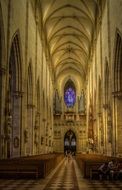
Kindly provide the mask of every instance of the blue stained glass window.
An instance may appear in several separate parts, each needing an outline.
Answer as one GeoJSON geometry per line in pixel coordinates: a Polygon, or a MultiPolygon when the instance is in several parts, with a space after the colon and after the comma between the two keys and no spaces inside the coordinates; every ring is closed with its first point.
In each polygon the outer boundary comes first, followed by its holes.
{"type": "Polygon", "coordinates": [[[76,94],[73,88],[71,87],[70,87],[66,89],[64,93],[64,100],[67,106],[67,107],[71,107],[74,106],[76,99],[76,94]]]}

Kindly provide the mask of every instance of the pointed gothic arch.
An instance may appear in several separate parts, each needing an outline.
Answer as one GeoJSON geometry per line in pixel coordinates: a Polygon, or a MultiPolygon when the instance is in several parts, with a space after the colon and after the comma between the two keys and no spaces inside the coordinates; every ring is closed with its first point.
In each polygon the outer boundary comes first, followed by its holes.
{"type": "Polygon", "coordinates": [[[21,58],[20,41],[20,36],[19,29],[14,35],[12,39],[10,51],[9,62],[9,69],[8,88],[8,99],[7,112],[7,116],[10,121],[10,125],[7,125],[7,127],[10,132],[10,134],[5,134],[8,136],[6,144],[7,144],[7,157],[19,157],[21,153],[21,129],[22,109],[22,68],[21,70],[22,64],[21,58]]]}
{"type": "Polygon", "coordinates": [[[116,30],[115,39],[115,47],[114,54],[113,71],[113,84],[114,82],[113,89],[113,112],[113,127],[114,125],[113,132],[113,137],[114,141],[113,150],[113,154],[122,154],[122,145],[121,141],[122,137],[121,133],[122,123],[122,119],[121,115],[122,111],[122,35],[118,29],[116,30]]]}
{"type": "Polygon", "coordinates": [[[64,136],[64,152],[68,152],[66,153],[70,152],[75,154],[76,152],[76,136],[74,132],[70,129],[70,130],[67,131],[64,136]]]}
{"type": "Polygon", "coordinates": [[[6,69],[5,62],[6,64],[5,59],[5,35],[4,30],[3,17],[1,3],[0,4],[0,137],[1,135],[0,142],[0,156],[1,158],[5,157],[5,151],[4,146],[5,142],[4,135],[4,125],[5,119],[4,114],[5,98],[4,99],[5,95],[5,87],[4,89],[5,83],[5,77],[6,71],[5,67],[6,69]]]}
{"type": "Polygon", "coordinates": [[[118,93],[120,92],[121,94],[122,88],[122,63],[121,65],[122,61],[122,36],[120,32],[118,30],[116,33],[116,41],[115,50],[114,65],[114,92],[118,93]]]}
{"type": "Polygon", "coordinates": [[[73,107],[76,101],[76,89],[74,84],[72,80],[70,78],[66,83],[64,87],[64,101],[67,107],[73,107]]]}

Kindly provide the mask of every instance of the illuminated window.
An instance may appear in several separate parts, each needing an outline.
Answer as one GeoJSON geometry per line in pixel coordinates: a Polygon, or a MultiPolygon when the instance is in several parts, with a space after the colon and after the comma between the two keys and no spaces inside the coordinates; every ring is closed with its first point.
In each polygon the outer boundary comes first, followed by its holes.
{"type": "Polygon", "coordinates": [[[69,88],[69,85],[66,89],[65,87],[64,95],[64,99],[65,103],[67,106],[68,107],[73,107],[76,101],[76,94],[75,90],[71,85],[69,88]]]}

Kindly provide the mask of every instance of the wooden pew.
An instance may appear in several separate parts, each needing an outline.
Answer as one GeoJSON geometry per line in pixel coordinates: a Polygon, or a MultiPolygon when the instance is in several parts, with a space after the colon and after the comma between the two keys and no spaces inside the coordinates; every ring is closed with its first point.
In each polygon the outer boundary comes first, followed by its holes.
{"type": "Polygon", "coordinates": [[[0,160],[0,177],[3,178],[11,178],[9,177],[16,178],[23,178],[28,177],[28,178],[32,177],[33,178],[45,178],[57,165],[63,158],[63,154],[50,154],[46,155],[42,155],[26,157],[17,158],[2,160],[0,160]]]}
{"type": "Polygon", "coordinates": [[[119,163],[122,163],[122,158],[118,158],[107,156],[100,155],[90,154],[81,154],[77,155],[76,159],[78,164],[80,168],[84,178],[91,178],[89,179],[97,178],[98,180],[98,169],[102,164],[111,160],[114,159],[118,160],[119,163]]]}
{"type": "Polygon", "coordinates": [[[28,176],[29,177],[35,178],[38,179],[39,177],[38,167],[34,165],[18,165],[14,164],[16,165],[5,165],[7,166],[3,165],[4,166],[0,165],[0,178],[19,178],[23,177],[21,178],[25,177],[24,178],[28,176]]]}

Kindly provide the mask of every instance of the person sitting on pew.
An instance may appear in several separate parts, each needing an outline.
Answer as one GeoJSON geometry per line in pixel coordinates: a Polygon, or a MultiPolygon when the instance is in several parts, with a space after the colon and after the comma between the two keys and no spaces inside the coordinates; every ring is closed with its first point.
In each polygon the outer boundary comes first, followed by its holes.
{"type": "Polygon", "coordinates": [[[99,176],[100,180],[105,179],[107,178],[109,174],[108,163],[106,162],[104,163],[100,166],[98,170],[99,172],[99,176]]]}
{"type": "Polygon", "coordinates": [[[119,167],[118,169],[119,165],[119,164],[117,160],[111,160],[110,162],[109,160],[108,166],[110,179],[114,180],[112,179],[116,178],[117,180],[119,173],[119,167]]]}

